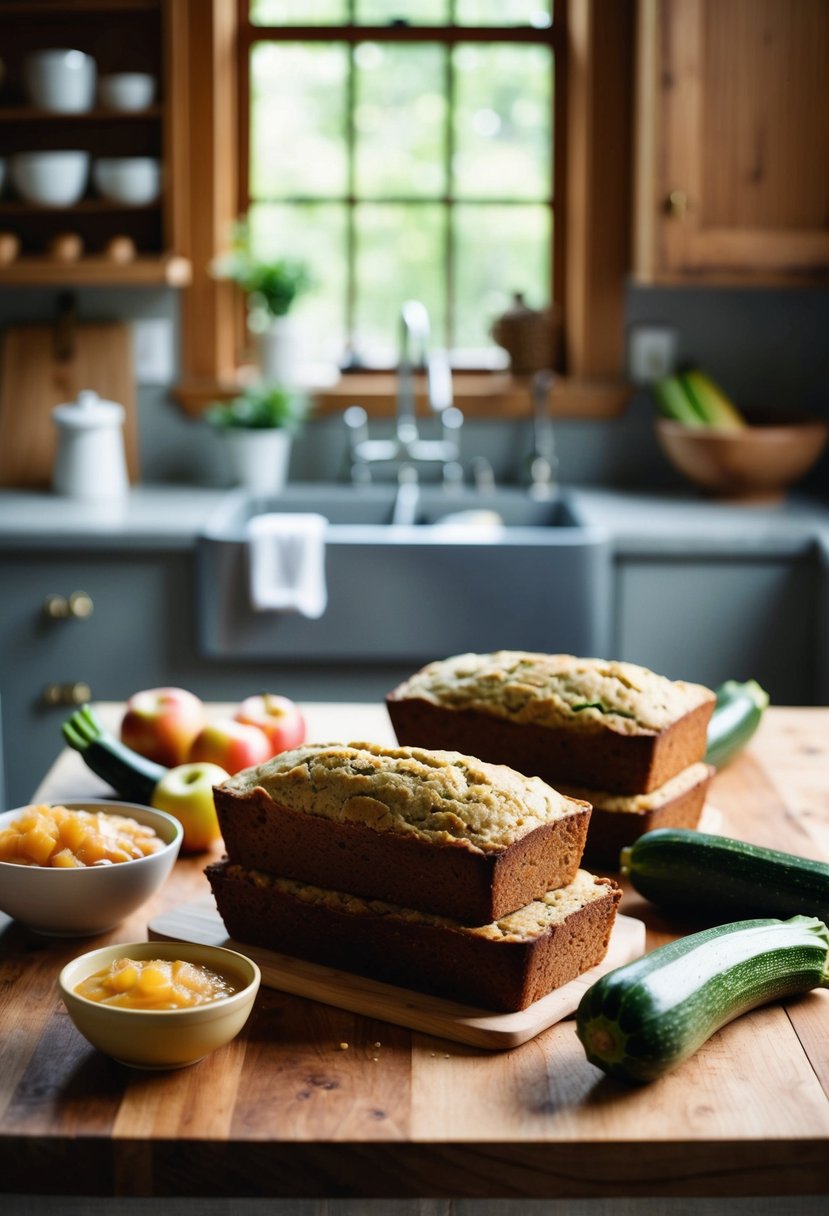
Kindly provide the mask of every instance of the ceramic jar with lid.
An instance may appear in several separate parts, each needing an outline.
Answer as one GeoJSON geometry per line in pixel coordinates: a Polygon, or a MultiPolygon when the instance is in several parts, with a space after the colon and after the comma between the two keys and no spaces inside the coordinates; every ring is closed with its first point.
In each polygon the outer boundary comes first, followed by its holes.
{"type": "Polygon", "coordinates": [[[86,501],[116,501],[125,498],[129,486],[123,437],[124,408],[117,403],[101,399],[95,391],[82,390],[75,401],[56,406],[51,413],[58,432],[58,443],[52,481],[54,492],[71,498],[86,501]]]}

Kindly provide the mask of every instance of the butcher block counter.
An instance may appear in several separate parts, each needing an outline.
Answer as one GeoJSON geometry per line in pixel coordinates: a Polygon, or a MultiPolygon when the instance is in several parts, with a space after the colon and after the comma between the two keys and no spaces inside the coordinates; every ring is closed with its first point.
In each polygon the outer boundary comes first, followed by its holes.
{"type": "MultiPolygon", "coordinates": [[[[264,987],[245,1030],[234,1042],[188,1069],[157,1073],[134,1071],[97,1053],[74,1029],[56,991],[56,975],[68,959],[99,944],[144,939],[150,919],[206,894],[203,867],[216,853],[182,859],[156,900],[108,935],[82,941],[43,938],[0,916],[0,1192],[13,1195],[355,1197],[560,1198],[663,1196],[688,1201],[689,1197],[813,1196],[789,1210],[815,1211],[829,1190],[829,990],[758,1009],[723,1029],[680,1069],[650,1086],[629,1089],[588,1064],[569,1018],[515,1049],[494,1052],[439,1038],[264,987]]],[[[829,709],[776,708],[769,710],[751,746],[715,779],[709,801],[723,833],[829,861],[829,709]]],[[[394,740],[382,705],[306,705],[310,738],[394,740]]],[[[61,754],[35,794],[41,801],[98,794],[106,789],[73,752],[61,754]]],[[[628,891],[621,911],[646,923],[649,950],[681,931],[628,891]]],[[[99,707],[106,721],[117,722],[118,706],[99,707]]]]}

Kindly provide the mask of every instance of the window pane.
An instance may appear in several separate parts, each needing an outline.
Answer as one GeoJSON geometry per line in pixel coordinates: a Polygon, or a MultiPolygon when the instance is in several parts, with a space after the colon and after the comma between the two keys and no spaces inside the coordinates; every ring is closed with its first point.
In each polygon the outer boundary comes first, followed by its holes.
{"type": "Polygon", "coordinates": [[[355,50],[356,92],[355,132],[356,136],[356,189],[358,194],[373,196],[433,196],[445,193],[445,100],[443,82],[445,51],[437,44],[391,45],[360,43],[355,50]]]}
{"type": "Polygon", "coordinates": [[[461,25],[531,26],[535,28],[546,28],[552,23],[552,7],[551,0],[456,0],[457,12],[456,22],[461,25]]]}
{"type": "Polygon", "coordinates": [[[291,314],[301,320],[301,329],[309,348],[303,353],[306,360],[339,362],[345,345],[346,214],[344,204],[313,203],[300,205],[253,205],[248,213],[253,248],[264,256],[294,256],[307,261],[314,280],[313,289],[298,300],[291,314]]]}
{"type": "Polygon", "coordinates": [[[401,304],[409,298],[420,299],[428,309],[434,341],[439,344],[444,341],[445,311],[445,212],[440,206],[427,204],[417,206],[364,204],[356,208],[357,261],[356,276],[359,287],[356,322],[358,355],[368,364],[395,365],[398,359],[399,328],[398,320],[401,304]]]}
{"type": "Polygon", "coordinates": [[[394,23],[404,23],[410,25],[437,25],[447,23],[449,15],[449,0],[356,0],[356,20],[357,24],[386,25],[394,23]]]}
{"type": "Polygon", "coordinates": [[[274,26],[294,24],[308,25],[329,24],[341,24],[347,20],[347,0],[250,0],[250,19],[253,24],[274,26]]]}
{"type": "Polygon", "coordinates": [[[255,198],[277,199],[292,196],[344,195],[347,181],[344,133],[346,99],[347,55],[344,44],[258,43],[251,50],[251,156],[250,193],[255,198]]]}
{"type": "Polygon", "coordinates": [[[455,322],[454,347],[465,349],[493,347],[489,331],[494,320],[511,306],[514,292],[522,292],[529,307],[540,308],[549,304],[549,252],[552,237],[550,209],[539,205],[523,205],[502,207],[484,205],[458,205],[454,210],[454,236],[457,250],[453,297],[455,322]]]}
{"type": "Polygon", "coordinates": [[[454,192],[464,198],[547,199],[551,190],[551,53],[546,47],[463,44],[454,50],[453,61],[457,76],[457,104],[454,123],[456,146],[453,162],[454,192]]]}

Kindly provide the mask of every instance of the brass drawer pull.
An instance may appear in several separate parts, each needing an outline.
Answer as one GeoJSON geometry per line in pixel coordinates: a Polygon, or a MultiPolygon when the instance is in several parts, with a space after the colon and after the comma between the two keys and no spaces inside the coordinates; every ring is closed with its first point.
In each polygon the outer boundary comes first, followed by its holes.
{"type": "Polygon", "coordinates": [[[78,619],[86,619],[91,616],[94,610],[94,605],[91,597],[85,591],[78,590],[71,593],[68,598],[62,595],[54,594],[47,595],[43,602],[42,609],[44,615],[53,620],[62,620],[71,617],[78,619]]]}
{"type": "Polygon", "coordinates": [[[84,591],[79,590],[71,593],[68,602],[68,606],[70,615],[79,619],[85,619],[91,616],[94,610],[94,605],[91,597],[84,591]]]}
{"type": "Polygon", "coordinates": [[[56,706],[60,705],[75,706],[83,704],[92,700],[92,694],[90,685],[82,681],[68,683],[50,683],[45,686],[41,695],[42,702],[48,706],[56,706]]]}

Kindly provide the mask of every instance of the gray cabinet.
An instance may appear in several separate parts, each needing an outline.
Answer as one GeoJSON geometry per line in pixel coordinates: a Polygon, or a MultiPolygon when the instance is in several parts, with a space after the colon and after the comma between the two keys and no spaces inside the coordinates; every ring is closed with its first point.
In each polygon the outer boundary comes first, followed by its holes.
{"type": "Polygon", "coordinates": [[[171,684],[188,688],[206,700],[235,702],[252,693],[268,690],[306,701],[378,701],[411,671],[411,663],[309,663],[300,657],[224,660],[199,652],[196,595],[212,593],[209,587],[196,590],[195,557],[192,549],[52,549],[39,543],[37,549],[0,549],[0,703],[6,806],[24,805],[63,746],[61,727],[77,700],[122,701],[139,689],[171,684]],[[92,615],[50,615],[46,602],[67,601],[80,591],[92,602],[92,615]]]}
{"type": "Polygon", "coordinates": [[[820,673],[819,566],[811,551],[797,556],[760,556],[720,555],[708,557],[619,556],[616,563],[615,598],[615,654],[622,659],[642,664],[671,677],[698,681],[713,687],[729,678],[755,678],[766,688],[775,703],[805,705],[821,703],[820,673]]]}
{"type": "Polygon", "coordinates": [[[7,804],[14,806],[23,803],[62,745],[60,729],[74,701],[119,699],[140,688],[167,681],[171,657],[170,609],[186,594],[180,555],[91,553],[78,562],[64,553],[40,551],[35,555],[13,552],[0,555],[0,690],[2,701],[7,804]]]}

